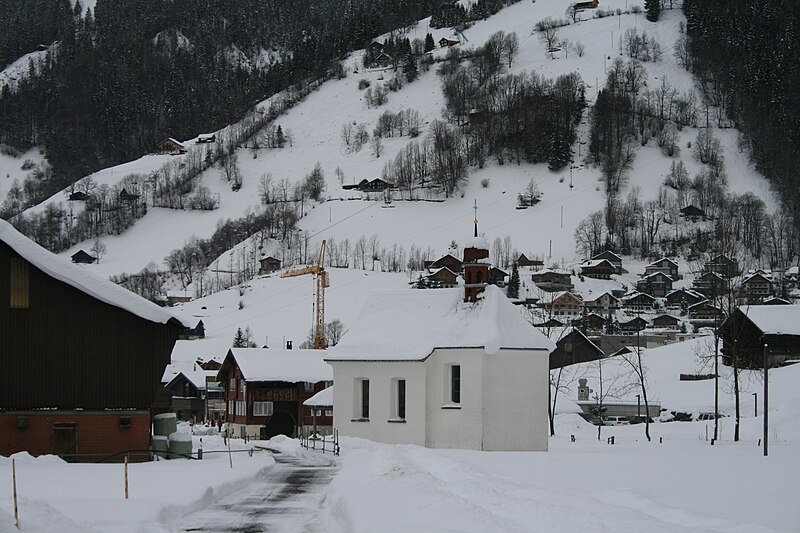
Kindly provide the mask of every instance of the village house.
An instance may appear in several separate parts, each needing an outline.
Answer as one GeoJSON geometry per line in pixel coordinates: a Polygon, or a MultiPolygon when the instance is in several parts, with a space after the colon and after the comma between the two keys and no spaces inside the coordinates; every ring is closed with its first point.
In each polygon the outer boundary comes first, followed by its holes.
{"type": "Polygon", "coordinates": [[[546,311],[551,317],[565,317],[569,318],[577,316],[581,314],[583,307],[583,303],[581,299],[575,295],[567,291],[551,294],[551,299],[539,301],[537,305],[546,311]]]}
{"type": "Polygon", "coordinates": [[[635,312],[647,312],[654,310],[657,302],[655,298],[645,293],[635,291],[622,298],[622,303],[624,308],[635,312]]]}
{"type": "Polygon", "coordinates": [[[648,321],[640,317],[635,317],[632,319],[627,321],[623,321],[618,324],[620,331],[624,334],[633,334],[637,332],[641,331],[648,327],[648,321]]]}
{"type": "Polygon", "coordinates": [[[161,154],[177,155],[182,154],[187,152],[186,147],[182,143],[178,141],[173,138],[167,138],[159,143],[157,146],[156,153],[161,154]]]}
{"type": "Polygon", "coordinates": [[[666,304],[668,308],[677,309],[688,309],[689,306],[700,302],[706,299],[705,296],[693,290],[682,288],[671,291],[665,297],[666,304]]]}
{"type": "Polygon", "coordinates": [[[549,366],[550,370],[561,368],[575,364],[597,360],[604,357],[603,351],[583,333],[575,327],[564,329],[558,336],[555,349],[550,353],[549,360],[549,366]]]}
{"type": "Polygon", "coordinates": [[[551,341],[529,324],[497,286],[488,286],[477,300],[460,288],[437,291],[397,291],[375,292],[368,299],[359,316],[339,343],[328,351],[326,359],[334,368],[334,423],[342,435],[365,438],[380,442],[411,444],[435,448],[453,448],[500,451],[547,451],[548,437],[547,403],[549,354],[555,347],[551,341]]]}
{"type": "Polygon", "coordinates": [[[653,328],[674,329],[679,329],[680,320],[674,316],[666,314],[662,314],[652,319],[652,324],[653,328]]]}
{"type": "MultiPolygon", "coordinates": [[[[230,348],[218,373],[218,379],[224,387],[227,404],[226,419],[231,435],[237,437],[247,436],[266,440],[276,435],[297,436],[299,427],[312,424],[312,413],[310,408],[302,405],[304,401],[330,385],[333,375],[331,367],[324,360],[325,350],[262,349],[258,348],[230,348]]],[[[320,425],[331,426],[330,416],[316,419],[320,425]]],[[[409,291],[413,293],[428,291],[409,291]]]]}
{"type": "Polygon", "coordinates": [[[170,410],[176,414],[178,420],[201,422],[208,419],[208,405],[207,405],[209,377],[213,378],[211,383],[216,383],[216,371],[206,371],[194,364],[191,368],[186,368],[179,370],[171,371],[171,364],[161,379],[171,398],[170,410]]]}
{"type": "Polygon", "coordinates": [[[170,290],[166,292],[166,297],[165,301],[167,306],[171,307],[183,303],[192,302],[192,297],[191,293],[185,290],[170,290]]]}
{"type": "Polygon", "coordinates": [[[620,308],[621,304],[620,300],[608,292],[602,292],[599,296],[593,297],[589,297],[584,300],[584,305],[589,312],[597,313],[606,316],[620,308]]]}
{"type": "Polygon", "coordinates": [[[531,276],[532,281],[536,284],[536,287],[544,291],[549,292],[568,291],[573,289],[574,287],[571,281],[571,275],[568,271],[545,269],[540,271],[534,272],[531,276]]]}
{"type": "Polygon", "coordinates": [[[68,198],[68,201],[85,201],[89,199],[90,197],[86,192],[80,191],[75,191],[70,194],[68,198]]]}
{"type": "Polygon", "coordinates": [[[437,268],[431,270],[429,275],[427,276],[428,286],[434,288],[449,288],[456,287],[458,283],[458,274],[445,267],[437,268]]]}
{"type": "Polygon", "coordinates": [[[590,259],[595,260],[607,260],[614,265],[615,271],[614,273],[619,275],[623,273],[622,262],[622,258],[618,255],[611,251],[607,250],[595,255],[590,259]]]}
{"type": "Polygon", "coordinates": [[[670,292],[672,291],[673,279],[669,276],[661,272],[657,272],[652,274],[647,275],[637,282],[637,290],[657,298],[664,297],[670,292]]]}
{"type": "Polygon", "coordinates": [[[517,266],[521,268],[525,267],[535,271],[541,270],[544,266],[544,262],[539,259],[530,259],[523,253],[518,257],[517,262],[517,266]]]}
{"type": "Polygon", "coordinates": [[[91,255],[83,250],[79,250],[71,256],[71,260],[73,263],[86,264],[91,264],[97,262],[97,257],[91,255]]]}
{"type": "Polygon", "coordinates": [[[721,276],[726,279],[732,278],[738,276],[740,273],[738,262],[730,258],[723,254],[718,254],[710,259],[705,263],[703,268],[705,272],[712,272],[721,276]]]}
{"type": "Polygon", "coordinates": [[[439,44],[440,48],[445,48],[455,46],[461,43],[460,42],[459,40],[454,38],[446,38],[444,37],[439,40],[438,44],[439,44]]]}
{"type": "Polygon", "coordinates": [[[693,280],[692,285],[693,290],[701,294],[707,298],[714,299],[728,291],[729,287],[729,282],[719,274],[711,271],[707,271],[693,280]]]}
{"type": "Polygon", "coordinates": [[[743,279],[739,293],[739,298],[742,303],[751,304],[759,304],[765,299],[773,295],[773,284],[772,277],[761,269],[748,275],[743,279]]]}
{"type": "Polygon", "coordinates": [[[501,287],[505,287],[505,279],[508,275],[508,273],[496,267],[491,267],[489,270],[489,284],[494,285],[501,287]]]}
{"type": "Polygon", "coordinates": [[[697,304],[693,305],[688,308],[688,314],[691,322],[697,327],[704,325],[712,326],[715,322],[720,323],[725,319],[725,313],[718,307],[706,300],[697,304]]]}
{"type": "Polygon", "coordinates": [[[463,265],[462,261],[450,254],[447,254],[442,257],[434,261],[425,261],[424,266],[429,269],[432,269],[445,267],[455,273],[460,273],[463,265]]]}
{"type": "Polygon", "coordinates": [[[260,264],[259,270],[259,274],[262,275],[270,274],[277,271],[281,269],[282,264],[280,260],[271,256],[263,257],[259,260],[260,264]]]}
{"type": "Polygon", "coordinates": [[[693,205],[689,205],[679,210],[681,214],[680,216],[692,222],[696,222],[699,220],[706,220],[706,215],[705,211],[693,205]]]}
{"type": "Polygon", "coordinates": [[[644,276],[660,272],[669,276],[673,280],[677,280],[681,278],[679,274],[679,267],[677,263],[669,258],[664,257],[646,266],[644,276]]]}
{"type": "Polygon", "coordinates": [[[199,134],[196,140],[196,144],[205,144],[214,143],[216,140],[216,135],[213,133],[209,134],[199,134]]]}
{"type": "MultiPolygon", "coordinates": [[[[148,450],[150,446],[151,410],[161,387],[160,380],[176,341],[188,325],[166,310],[111,282],[48,252],[19,233],[7,222],[0,220],[0,281],[0,341],[4,375],[9,377],[0,394],[0,455],[7,456],[24,450],[33,455],[54,454],[71,461],[97,461],[126,450],[148,450]]],[[[150,453],[131,453],[132,461],[149,460],[150,453]]]]}
{"type": "Polygon", "coordinates": [[[740,367],[764,368],[765,344],[768,366],[778,366],[792,362],[800,361],[800,305],[778,306],[762,306],[742,306],[735,309],[719,328],[722,341],[723,363],[730,366],[732,357],[736,357],[740,367]]]}
{"type": "Polygon", "coordinates": [[[606,326],[607,320],[601,316],[595,313],[590,313],[574,319],[570,322],[572,326],[588,332],[592,332],[601,333],[606,326]]]}
{"type": "Polygon", "coordinates": [[[581,275],[591,278],[598,279],[610,279],[611,275],[612,274],[616,273],[616,267],[609,261],[605,259],[596,259],[592,260],[586,261],[580,265],[581,271],[581,275]]]}
{"type": "Polygon", "coordinates": [[[762,305],[790,305],[793,303],[786,299],[778,297],[770,297],[763,300],[762,305]]]}

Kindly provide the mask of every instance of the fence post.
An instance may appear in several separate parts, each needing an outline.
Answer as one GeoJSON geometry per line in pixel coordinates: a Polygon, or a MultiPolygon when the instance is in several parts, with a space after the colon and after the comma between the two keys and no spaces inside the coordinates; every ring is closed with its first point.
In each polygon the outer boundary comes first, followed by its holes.
{"type": "Polygon", "coordinates": [[[127,500],[129,499],[128,472],[128,455],[126,454],[124,458],[124,499],[127,500]]]}
{"type": "Polygon", "coordinates": [[[15,524],[16,528],[20,529],[19,523],[18,508],[17,499],[16,478],[15,463],[15,459],[12,459],[12,474],[13,496],[13,501],[15,524]]]}
{"type": "Polygon", "coordinates": [[[230,447],[230,438],[227,439],[227,444],[229,459],[230,468],[232,469],[233,468],[232,461],[232,455],[230,447]]]}

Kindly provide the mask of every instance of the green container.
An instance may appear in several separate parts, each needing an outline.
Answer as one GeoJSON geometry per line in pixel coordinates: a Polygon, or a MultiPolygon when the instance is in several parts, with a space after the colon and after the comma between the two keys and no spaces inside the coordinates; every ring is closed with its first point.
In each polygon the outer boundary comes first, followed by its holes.
{"type": "Polygon", "coordinates": [[[168,453],[169,441],[167,437],[159,435],[154,435],[152,438],[152,449],[155,455],[162,459],[169,459],[168,453]]]}
{"type": "Polygon", "coordinates": [[[167,437],[177,431],[177,419],[175,413],[165,413],[153,416],[153,434],[167,437]]]}
{"type": "Polygon", "coordinates": [[[175,432],[169,436],[169,443],[168,450],[170,459],[188,458],[187,456],[191,455],[193,446],[191,436],[190,434],[179,432],[175,432]]]}

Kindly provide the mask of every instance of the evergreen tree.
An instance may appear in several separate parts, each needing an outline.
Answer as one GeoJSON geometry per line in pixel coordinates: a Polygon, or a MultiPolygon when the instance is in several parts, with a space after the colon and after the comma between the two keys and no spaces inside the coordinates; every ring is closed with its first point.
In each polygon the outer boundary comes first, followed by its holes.
{"type": "Polygon", "coordinates": [[[548,168],[552,171],[558,170],[568,165],[571,159],[571,148],[569,142],[560,131],[552,136],[548,157],[548,168]]]}
{"type": "Polygon", "coordinates": [[[418,74],[418,69],[417,65],[416,60],[413,56],[409,54],[405,58],[403,66],[403,72],[406,78],[409,83],[414,81],[418,74]]]}
{"type": "Polygon", "coordinates": [[[645,6],[646,16],[647,20],[653,22],[657,22],[659,19],[662,11],[661,0],[645,0],[644,4],[645,6]]]}
{"type": "Polygon", "coordinates": [[[507,289],[507,297],[515,299],[519,297],[520,282],[520,278],[518,268],[516,262],[513,265],[511,274],[507,289]]]}
{"type": "Polygon", "coordinates": [[[248,341],[247,337],[241,328],[238,328],[233,341],[232,347],[237,348],[244,348],[248,347],[248,341]]]}
{"type": "Polygon", "coordinates": [[[424,45],[424,50],[425,52],[429,52],[435,49],[435,43],[431,33],[427,33],[425,38],[424,45]]]}

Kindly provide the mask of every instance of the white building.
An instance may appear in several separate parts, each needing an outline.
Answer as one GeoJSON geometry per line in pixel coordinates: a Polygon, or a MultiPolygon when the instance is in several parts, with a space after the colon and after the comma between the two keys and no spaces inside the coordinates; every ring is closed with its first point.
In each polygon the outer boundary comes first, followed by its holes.
{"type": "Polygon", "coordinates": [[[548,422],[547,415],[549,354],[556,346],[527,322],[516,308],[496,286],[488,286],[476,302],[465,302],[465,289],[416,290],[373,292],[357,319],[338,345],[328,351],[326,358],[334,372],[334,424],[341,434],[389,443],[405,443],[437,448],[457,448],[487,450],[548,450],[548,422]]]}

